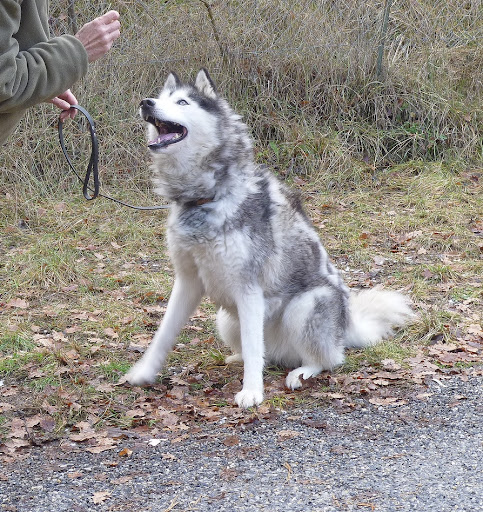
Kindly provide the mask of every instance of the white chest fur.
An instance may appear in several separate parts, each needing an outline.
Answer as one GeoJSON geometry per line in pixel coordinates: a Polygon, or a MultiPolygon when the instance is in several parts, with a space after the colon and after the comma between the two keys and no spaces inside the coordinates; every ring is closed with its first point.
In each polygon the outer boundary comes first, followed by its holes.
{"type": "Polygon", "coordinates": [[[232,229],[218,217],[214,214],[209,214],[196,213],[191,216],[189,223],[171,222],[168,231],[168,245],[177,275],[182,274],[188,278],[201,280],[207,296],[219,306],[231,309],[235,306],[235,299],[246,285],[250,274],[249,263],[251,248],[250,238],[243,229],[232,229]]]}

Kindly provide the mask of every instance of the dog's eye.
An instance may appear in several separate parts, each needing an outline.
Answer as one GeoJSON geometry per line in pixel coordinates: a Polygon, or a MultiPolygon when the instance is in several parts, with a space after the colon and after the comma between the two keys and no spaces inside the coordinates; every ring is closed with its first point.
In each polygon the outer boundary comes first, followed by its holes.
{"type": "Polygon", "coordinates": [[[177,104],[180,105],[188,105],[188,102],[186,100],[182,99],[181,99],[177,101],[177,104]]]}

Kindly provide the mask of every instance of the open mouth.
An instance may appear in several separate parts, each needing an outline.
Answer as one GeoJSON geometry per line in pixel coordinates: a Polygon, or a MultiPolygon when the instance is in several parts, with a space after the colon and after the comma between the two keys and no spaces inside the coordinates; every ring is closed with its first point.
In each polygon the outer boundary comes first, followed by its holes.
{"type": "Polygon", "coordinates": [[[145,121],[153,125],[157,129],[158,133],[157,138],[148,142],[148,147],[153,150],[162,148],[180,141],[185,138],[188,132],[186,127],[174,122],[160,120],[153,117],[153,116],[148,115],[144,117],[145,121]]]}

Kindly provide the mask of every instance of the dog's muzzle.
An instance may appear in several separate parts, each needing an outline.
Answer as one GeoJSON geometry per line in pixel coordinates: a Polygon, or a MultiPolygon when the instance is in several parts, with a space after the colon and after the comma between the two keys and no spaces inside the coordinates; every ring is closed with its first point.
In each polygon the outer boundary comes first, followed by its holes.
{"type": "Polygon", "coordinates": [[[167,146],[181,141],[187,136],[188,132],[187,128],[178,123],[157,117],[156,112],[156,99],[148,98],[142,100],[140,104],[140,110],[142,118],[156,128],[158,135],[156,139],[148,141],[148,148],[154,151],[161,149],[167,146]]]}

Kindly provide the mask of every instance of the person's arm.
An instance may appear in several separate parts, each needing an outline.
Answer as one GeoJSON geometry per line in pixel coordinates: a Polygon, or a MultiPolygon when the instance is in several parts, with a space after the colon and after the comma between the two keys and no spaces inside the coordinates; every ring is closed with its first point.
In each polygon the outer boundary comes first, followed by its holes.
{"type": "Polygon", "coordinates": [[[21,15],[21,7],[19,2],[15,0],[1,0],[0,5],[0,112],[7,113],[25,109],[37,103],[48,100],[64,92],[87,72],[88,64],[88,55],[81,41],[70,35],[58,37],[34,45],[26,51],[20,51],[18,42],[14,36],[19,31],[21,15]]]}
{"type": "Polygon", "coordinates": [[[47,101],[60,105],[59,99],[65,99],[71,85],[85,75],[89,62],[96,60],[108,51],[119,34],[119,14],[115,11],[111,11],[83,26],[75,36],[65,35],[41,42],[24,51],[20,51],[18,43],[14,36],[20,28],[21,8],[18,0],[1,0],[0,9],[0,113],[22,110],[40,102],[47,101]]]}

